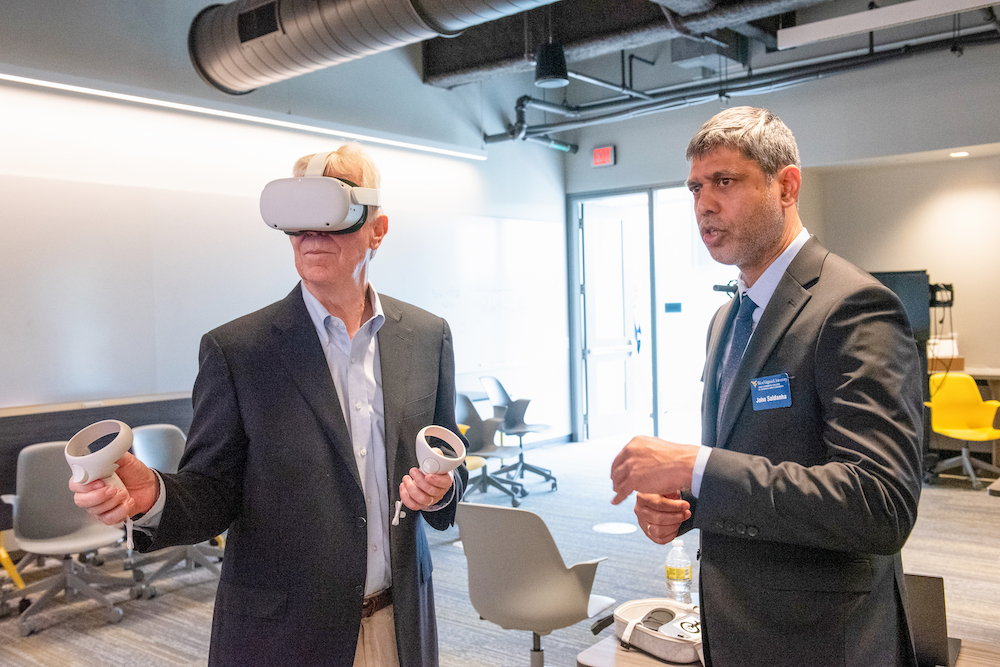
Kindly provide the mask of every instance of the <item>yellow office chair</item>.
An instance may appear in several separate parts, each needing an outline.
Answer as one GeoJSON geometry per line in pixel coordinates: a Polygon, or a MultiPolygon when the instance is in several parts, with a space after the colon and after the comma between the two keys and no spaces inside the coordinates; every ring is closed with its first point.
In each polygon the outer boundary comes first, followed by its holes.
{"type": "Polygon", "coordinates": [[[1000,476],[1000,468],[971,457],[969,442],[986,442],[1000,440],[1000,429],[992,428],[1000,401],[984,401],[973,378],[965,373],[934,373],[930,378],[930,389],[931,401],[925,404],[931,408],[931,425],[933,432],[962,442],[961,455],[938,462],[932,471],[936,473],[961,465],[971,481],[974,489],[979,489],[983,486],[976,474],[976,468],[1000,476]]]}

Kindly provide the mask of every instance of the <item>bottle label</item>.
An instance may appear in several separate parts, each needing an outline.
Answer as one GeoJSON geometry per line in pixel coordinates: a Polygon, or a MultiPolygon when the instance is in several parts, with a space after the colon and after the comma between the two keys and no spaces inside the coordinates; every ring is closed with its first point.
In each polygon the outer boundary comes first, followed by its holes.
{"type": "Polygon", "coordinates": [[[684,580],[686,581],[691,579],[691,566],[677,567],[666,566],[666,578],[669,580],[684,580]]]}

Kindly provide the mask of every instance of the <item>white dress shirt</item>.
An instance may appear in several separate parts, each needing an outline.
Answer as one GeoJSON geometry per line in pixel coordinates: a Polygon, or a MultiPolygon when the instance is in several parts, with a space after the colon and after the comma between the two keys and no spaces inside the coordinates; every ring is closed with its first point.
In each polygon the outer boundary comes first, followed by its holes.
{"type": "MultiPolygon", "coordinates": [[[[752,287],[747,287],[741,275],[738,280],[740,299],[744,294],[750,297],[757,306],[752,315],[753,326],[751,339],[759,321],[782,277],[796,255],[809,238],[808,232],[804,227],[787,248],[767,268],[752,287]]],[[[701,445],[693,470],[691,493],[694,497],[698,498],[705,469],[713,447],[701,445]]],[[[732,339],[732,328],[727,333],[727,340],[723,360],[729,356],[732,339]]],[[[723,364],[719,364],[719,371],[714,381],[718,384],[723,364]]]]}

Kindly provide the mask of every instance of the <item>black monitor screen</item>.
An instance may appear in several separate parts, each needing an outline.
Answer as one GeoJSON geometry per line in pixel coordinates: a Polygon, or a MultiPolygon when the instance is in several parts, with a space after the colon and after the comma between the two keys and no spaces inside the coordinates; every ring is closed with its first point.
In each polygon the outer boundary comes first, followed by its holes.
{"type": "Polygon", "coordinates": [[[897,271],[893,272],[872,272],[872,276],[876,278],[894,292],[901,300],[916,339],[926,341],[930,335],[930,296],[929,277],[926,271],[897,271]]]}

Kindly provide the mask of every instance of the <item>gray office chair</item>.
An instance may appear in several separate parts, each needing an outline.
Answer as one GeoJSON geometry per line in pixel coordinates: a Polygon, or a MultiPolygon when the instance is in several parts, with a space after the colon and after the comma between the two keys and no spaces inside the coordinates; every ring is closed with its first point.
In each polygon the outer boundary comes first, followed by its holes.
{"type": "Polygon", "coordinates": [[[541,636],[595,616],[611,607],[615,601],[611,598],[592,594],[591,590],[598,565],[604,558],[579,563],[567,568],[547,527],[539,515],[526,510],[461,502],[457,508],[457,521],[468,564],[469,594],[473,606],[482,618],[508,629],[531,631],[533,635],[533,646],[530,653],[532,667],[544,667],[544,652],[541,646],[541,636]]]}
{"type": "Polygon", "coordinates": [[[93,564],[100,560],[94,557],[99,549],[118,545],[125,533],[120,527],[107,526],[93,518],[76,505],[68,485],[70,471],[64,456],[65,442],[49,442],[27,446],[18,454],[15,495],[3,495],[1,500],[13,506],[13,531],[19,546],[26,554],[18,565],[19,573],[34,564],[43,564],[47,558],[61,559],[62,565],[60,572],[17,591],[17,595],[25,596],[43,589],[42,596],[29,604],[23,604],[20,616],[21,634],[26,636],[39,629],[32,618],[51,604],[60,592],[68,601],[80,595],[94,600],[105,607],[108,623],[117,623],[122,617],[124,611],[114,606],[104,593],[110,590],[134,587],[133,579],[111,576],[96,570],[93,564]]]}
{"type": "Polygon", "coordinates": [[[494,409],[494,417],[503,417],[501,432],[506,435],[516,435],[519,439],[519,453],[517,462],[500,470],[497,474],[507,474],[514,478],[523,478],[526,471],[542,476],[546,481],[551,481],[553,490],[557,490],[557,480],[550,470],[529,464],[524,461],[523,438],[528,433],[542,432],[550,427],[546,424],[527,424],[524,418],[530,399],[512,399],[498,380],[491,376],[481,376],[480,380],[494,409]]]}
{"type": "MultiPolygon", "coordinates": [[[[148,466],[164,473],[176,473],[186,444],[185,434],[177,426],[170,424],[154,424],[135,427],[133,431],[133,452],[138,459],[148,466]]],[[[132,561],[131,567],[136,568],[162,561],[162,565],[152,574],[144,578],[139,593],[145,598],[152,598],[158,593],[151,583],[172,573],[179,564],[184,564],[184,570],[189,571],[200,565],[211,571],[216,577],[220,576],[220,570],[210,558],[222,559],[223,549],[205,542],[201,544],[169,547],[132,561]]],[[[222,542],[221,535],[216,541],[222,542]]]]}
{"type": "Polygon", "coordinates": [[[500,447],[495,444],[494,437],[503,419],[498,418],[482,419],[469,396],[459,393],[456,398],[456,418],[459,423],[468,427],[464,434],[469,444],[467,462],[470,472],[474,469],[470,462],[475,456],[484,459],[478,476],[470,478],[466,491],[466,496],[473,491],[484,493],[491,487],[498,489],[510,497],[512,506],[517,507],[520,503],[518,499],[528,494],[527,489],[517,481],[489,473],[488,466],[489,459],[513,458],[519,456],[519,448],[510,446],[500,447]]]}

